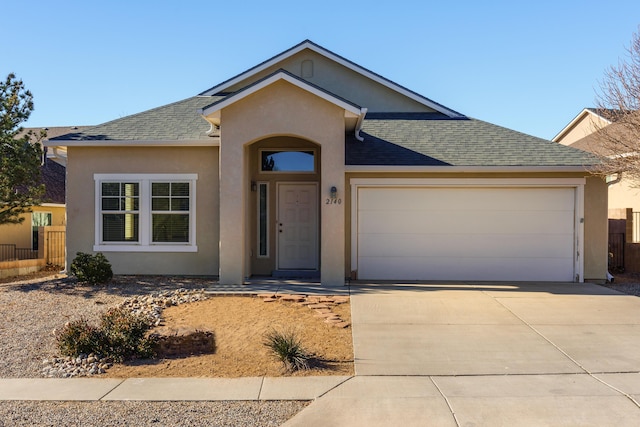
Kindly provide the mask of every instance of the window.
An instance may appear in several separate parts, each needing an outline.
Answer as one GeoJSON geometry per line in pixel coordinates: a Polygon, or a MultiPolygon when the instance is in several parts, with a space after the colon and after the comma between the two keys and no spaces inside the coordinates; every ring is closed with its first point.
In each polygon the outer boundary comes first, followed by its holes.
{"type": "Polygon", "coordinates": [[[258,257],[268,257],[269,253],[268,252],[269,245],[268,238],[268,226],[269,222],[268,217],[268,183],[262,182],[258,184],[258,237],[258,257]]]}
{"type": "Polygon", "coordinates": [[[139,242],[139,183],[131,182],[101,182],[101,189],[102,233],[102,240],[106,242],[139,242]]]}
{"type": "Polygon", "coordinates": [[[131,174],[127,175],[105,174],[95,174],[94,178],[96,185],[96,240],[94,251],[118,251],[181,252],[196,251],[195,238],[195,186],[197,174],[166,175],[162,174],[131,174]]]}
{"type": "Polygon", "coordinates": [[[32,212],[32,250],[37,251],[39,248],[39,227],[50,226],[52,225],[52,213],[48,212],[32,212]]]}
{"type": "Polygon", "coordinates": [[[315,151],[311,150],[264,150],[260,151],[261,167],[261,172],[315,172],[315,151]]]}

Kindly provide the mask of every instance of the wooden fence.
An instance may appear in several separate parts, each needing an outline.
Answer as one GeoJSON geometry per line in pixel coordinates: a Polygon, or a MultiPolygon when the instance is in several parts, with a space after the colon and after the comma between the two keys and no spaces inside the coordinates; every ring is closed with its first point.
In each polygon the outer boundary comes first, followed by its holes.
{"type": "Polygon", "coordinates": [[[66,252],[66,227],[62,226],[47,226],[38,228],[39,235],[38,239],[39,245],[38,251],[25,251],[15,247],[15,245],[4,245],[0,250],[2,257],[0,260],[0,278],[10,277],[27,274],[38,271],[48,266],[53,266],[58,267],[62,270],[65,266],[66,252]]]}

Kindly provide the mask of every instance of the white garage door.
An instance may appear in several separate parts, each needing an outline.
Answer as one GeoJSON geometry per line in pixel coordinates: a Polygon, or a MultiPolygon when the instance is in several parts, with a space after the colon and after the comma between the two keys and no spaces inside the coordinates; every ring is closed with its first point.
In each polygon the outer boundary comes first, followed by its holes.
{"type": "Polygon", "coordinates": [[[574,281],[575,213],[575,188],[469,188],[412,188],[384,187],[375,188],[359,187],[358,192],[357,244],[358,276],[360,280],[473,280],[519,281],[574,281]]]}

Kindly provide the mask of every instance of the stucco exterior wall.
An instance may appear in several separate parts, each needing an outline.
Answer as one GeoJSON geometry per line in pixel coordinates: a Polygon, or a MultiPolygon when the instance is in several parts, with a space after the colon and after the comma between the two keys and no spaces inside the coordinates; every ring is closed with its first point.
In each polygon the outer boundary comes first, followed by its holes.
{"type": "MultiPolygon", "coordinates": [[[[20,224],[7,224],[0,226],[0,244],[14,244],[19,248],[32,248],[32,214],[28,213],[22,216],[26,219],[20,224]]],[[[48,212],[52,214],[52,226],[63,226],[66,224],[65,207],[61,206],[44,206],[34,206],[32,209],[33,212],[48,212]]]]}
{"type": "Polygon", "coordinates": [[[433,110],[359,74],[310,50],[304,50],[281,62],[231,87],[229,91],[236,91],[255,81],[273,73],[279,69],[284,69],[290,73],[321,87],[330,92],[363,107],[367,107],[370,112],[428,112],[433,110]],[[312,74],[308,75],[302,72],[304,61],[312,61],[304,64],[305,69],[312,68],[312,74]]]}
{"type": "MultiPolygon", "coordinates": [[[[344,194],[344,110],[320,98],[281,80],[221,110],[221,135],[220,154],[221,168],[220,189],[221,199],[220,220],[221,240],[220,283],[239,283],[251,272],[248,246],[250,242],[247,223],[251,220],[248,208],[250,203],[248,171],[249,146],[253,143],[274,136],[289,136],[305,139],[321,146],[321,182],[319,190],[321,199],[331,186],[337,186],[339,194],[344,194]]],[[[344,283],[344,205],[329,205],[321,204],[320,213],[321,240],[320,245],[321,281],[328,284],[344,283]]]]}
{"type": "Polygon", "coordinates": [[[585,281],[590,281],[601,282],[605,280],[608,267],[608,210],[607,206],[608,192],[607,186],[603,178],[592,176],[586,179],[584,202],[584,211],[585,215],[584,228],[584,277],[585,281]]]}
{"type": "Polygon", "coordinates": [[[94,173],[121,173],[126,174],[139,173],[198,174],[196,189],[196,223],[198,252],[192,253],[161,252],[157,253],[139,252],[103,252],[111,263],[115,274],[168,274],[191,275],[218,275],[218,251],[219,234],[218,219],[219,202],[218,191],[218,147],[142,147],[138,148],[100,147],[68,147],[67,182],[67,236],[68,262],[72,261],[77,251],[93,253],[95,230],[95,194],[94,173]]]}
{"type": "Polygon", "coordinates": [[[640,188],[631,186],[631,183],[623,178],[621,182],[609,186],[609,209],[621,209],[630,208],[635,212],[640,211],[640,188]]]}
{"type": "Polygon", "coordinates": [[[608,123],[599,117],[593,114],[587,113],[569,129],[568,129],[561,135],[554,138],[554,141],[566,145],[570,145],[594,132],[599,128],[606,126],[608,123]]]}

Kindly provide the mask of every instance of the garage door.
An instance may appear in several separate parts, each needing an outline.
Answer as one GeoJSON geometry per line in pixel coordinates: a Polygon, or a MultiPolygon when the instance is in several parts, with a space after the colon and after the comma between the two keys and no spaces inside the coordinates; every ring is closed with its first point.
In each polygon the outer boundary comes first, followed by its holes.
{"type": "Polygon", "coordinates": [[[575,211],[575,188],[487,188],[381,187],[375,188],[359,187],[357,195],[357,241],[358,279],[363,280],[484,280],[509,281],[574,281],[575,211]]]}

